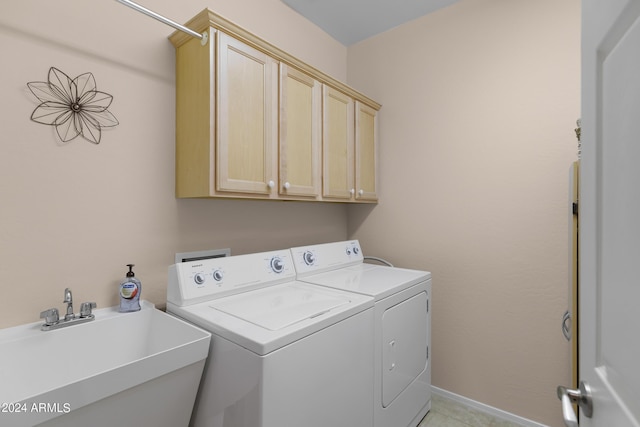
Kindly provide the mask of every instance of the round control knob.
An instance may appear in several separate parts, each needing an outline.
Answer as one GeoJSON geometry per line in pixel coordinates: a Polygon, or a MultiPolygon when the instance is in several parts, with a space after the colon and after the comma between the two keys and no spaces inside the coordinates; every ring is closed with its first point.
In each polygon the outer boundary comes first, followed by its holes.
{"type": "Polygon", "coordinates": [[[303,259],[306,265],[313,265],[315,261],[315,257],[313,253],[310,251],[306,251],[303,255],[303,259]]]}
{"type": "Polygon", "coordinates": [[[346,253],[348,256],[351,255],[352,252],[350,247],[347,247],[346,249],[346,253]]]}
{"type": "Polygon", "coordinates": [[[359,248],[356,246],[354,246],[353,249],[352,248],[354,254],[357,255],[359,254],[359,248]]]}
{"type": "Polygon", "coordinates": [[[214,280],[219,282],[220,281],[223,279],[224,275],[222,271],[223,270],[216,270],[213,272],[213,276],[214,280]]]}
{"type": "Polygon", "coordinates": [[[271,260],[270,264],[272,269],[275,273],[280,273],[284,271],[284,263],[280,257],[276,256],[271,259],[271,260]]]}
{"type": "Polygon", "coordinates": [[[194,277],[194,282],[199,285],[203,284],[205,282],[205,278],[204,274],[200,273],[197,273],[194,277]]]}

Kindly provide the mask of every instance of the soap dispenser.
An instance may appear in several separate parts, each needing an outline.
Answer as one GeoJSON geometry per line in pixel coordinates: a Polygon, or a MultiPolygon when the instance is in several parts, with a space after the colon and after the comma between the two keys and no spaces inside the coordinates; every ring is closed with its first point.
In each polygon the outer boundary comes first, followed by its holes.
{"type": "Polygon", "coordinates": [[[120,305],[119,312],[130,312],[139,311],[141,308],[140,304],[141,286],[141,282],[136,278],[132,269],[135,264],[126,264],[129,268],[125,278],[121,283],[119,292],[120,298],[120,305]]]}

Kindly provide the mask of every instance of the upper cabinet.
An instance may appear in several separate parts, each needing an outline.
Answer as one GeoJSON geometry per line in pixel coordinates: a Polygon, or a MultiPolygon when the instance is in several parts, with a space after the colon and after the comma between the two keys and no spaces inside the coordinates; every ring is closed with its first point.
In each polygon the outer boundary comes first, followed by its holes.
{"type": "Polygon", "coordinates": [[[377,122],[378,110],[375,109],[357,100],[355,104],[355,196],[357,200],[364,201],[377,201],[376,181],[377,159],[377,149],[378,127],[377,122]]]}
{"type": "Polygon", "coordinates": [[[279,163],[280,193],[284,196],[299,196],[317,199],[320,194],[321,134],[322,129],[321,116],[322,101],[321,94],[321,83],[314,78],[284,63],[280,63],[280,114],[279,163]]]}
{"type": "Polygon", "coordinates": [[[269,195],[273,193],[277,176],[276,160],[277,162],[278,96],[277,89],[278,63],[271,57],[221,32],[217,32],[217,86],[218,90],[216,122],[213,126],[217,129],[216,163],[216,192],[234,192],[269,195]]]}
{"type": "Polygon", "coordinates": [[[278,62],[263,52],[213,28],[209,28],[209,42],[203,47],[198,39],[188,38],[176,51],[176,197],[249,197],[268,198],[277,195],[276,183],[278,178],[277,158],[278,128],[278,62]]]}
{"type": "Polygon", "coordinates": [[[355,101],[349,96],[337,90],[325,85],[323,92],[323,167],[323,197],[327,199],[334,199],[346,201],[374,202],[378,200],[376,191],[377,147],[377,110],[359,101],[355,101]]]}
{"type": "Polygon", "coordinates": [[[174,33],[170,38],[176,50],[176,197],[214,197],[373,203],[377,201],[376,184],[377,116],[380,104],[210,11],[205,9],[185,25],[200,33],[207,32],[210,40],[204,43],[181,32],[174,33]]]}
{"type": "Polygon", "coordinates": [[[355,134],[354,129],[354,101],[350,96],[330,87],[325,85],[323,89],[323,197],[347,201],[353,198],[355,193],[354,182],[354,170],[355,166],[354,149],[355,134]]]}

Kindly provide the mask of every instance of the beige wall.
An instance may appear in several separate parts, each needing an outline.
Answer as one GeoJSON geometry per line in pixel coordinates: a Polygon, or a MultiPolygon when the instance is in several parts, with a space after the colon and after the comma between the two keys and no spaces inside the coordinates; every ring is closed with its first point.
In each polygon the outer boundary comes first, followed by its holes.
{"type": "Polygon", "coordinates": [[[382,256],[401,266],[430,270],[433,274],[433,385],[550,426],[563,426],[555,386],[570,383],[569,348],[560,331],[560,319],[567,306],[568,248],[567,213],[568,169],[578,150],[573,130],[579,111],[580,0],[464,0],[456,4],[348,48],[348,82],[383,104],[380,117],[380,203],[376,208],[354,207],[349,210],[349,235],[360,239],[366,254],[382,256]]]}
{"type": "MultiPolygon", "coordinates": [[[[101,307],[117,305],[117,286],[126,271],[126,263],[136,263],[136,271],[143,284],[143,297],[159,305],[164,305],[168,265],[173,262],[175,252],[231,247],[233,255],[347,238],[345,205],[212,200],[175,200],[174,195],[174,141],[175,123],[174,48],[167,39],[173,29],[113,1],[59,0],[3,0],[0,6],[0,94],[0,172],[0,328],[38,320],[39,312],[49,307],[62,308],[63,289],[68,286],[73,290],[76,303],[93,300],[101,307]],[[78,139],[64,145],[57,142],[52,127],[31,122],[29,117],[38,104],[26,87],[27,81],[45,81],[51,65],[74,77],[86,72],[93,72],[99,89],[115,96],[110,109],[121,125],[104,132],[100,146],[78,139]]],[[[346,80],[346,48],[277,0],[184,0],[178,1],[144,0],[145,7],[183,23],[207,6],[261,37],[339,79],[346,80]]]]}
{"type": "Polygon", "coordinates": [[[167,38],[172,29],[114,2],[5,0],[0,7],[0,94],[0,171],[0,296],[0,328],[38,320],[39,311],[52,306],[62,307],[62,289],[72,287],[77,302],[95,300],[101,306],[115,305],[117,284],[131,261],[144,285],[143,297],[163,305],[167,270],[175,252],[230,247],[235,254],[358,237],[368,254],[383,256],[402,266],[432,270],[434,276],[433,385],[540,422],[561,426],[554,385],[569,382],[568,348],[560,334],[559,322],[566,305],[566,181],[568,165],[576,155],[572,126],[579,113],[579,0],[467,0],[347,49],[276,0],[179,1],[144,0],[146,7],[183,23],[206,6],[316,67],[351,84],[381,102],[380,204],[376,207],[222,200],[176,200],[173,195],[174,129],[174,51],[167,38]],[[99,88],[115,96],[111,109],[121,125],[105,133],[98,147],[79,139],[65,145],[56,143],[52,128],[28,120],[36,104],[25,83],[45,80],[52,65],[74,77],[88,71],[95,75],[99,88]]]}

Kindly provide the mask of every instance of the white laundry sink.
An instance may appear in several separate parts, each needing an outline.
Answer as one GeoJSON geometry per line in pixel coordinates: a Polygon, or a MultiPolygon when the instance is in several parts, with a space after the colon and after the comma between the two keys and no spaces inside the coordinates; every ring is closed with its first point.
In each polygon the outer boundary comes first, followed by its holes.
{"type": "Polygon", "coordinates": [[[143,301],[141,310],[133,313],[119,313],[116,307],[94,310],[96,320],[51,331],[40,331],[41,322],[0,330],[0,425],[15,427],[41,425],[51,427],[138,425],[178,427],[188,425],[195,398],[209,348],[211,334],[156,309],[153,304],[143,301]]]}

